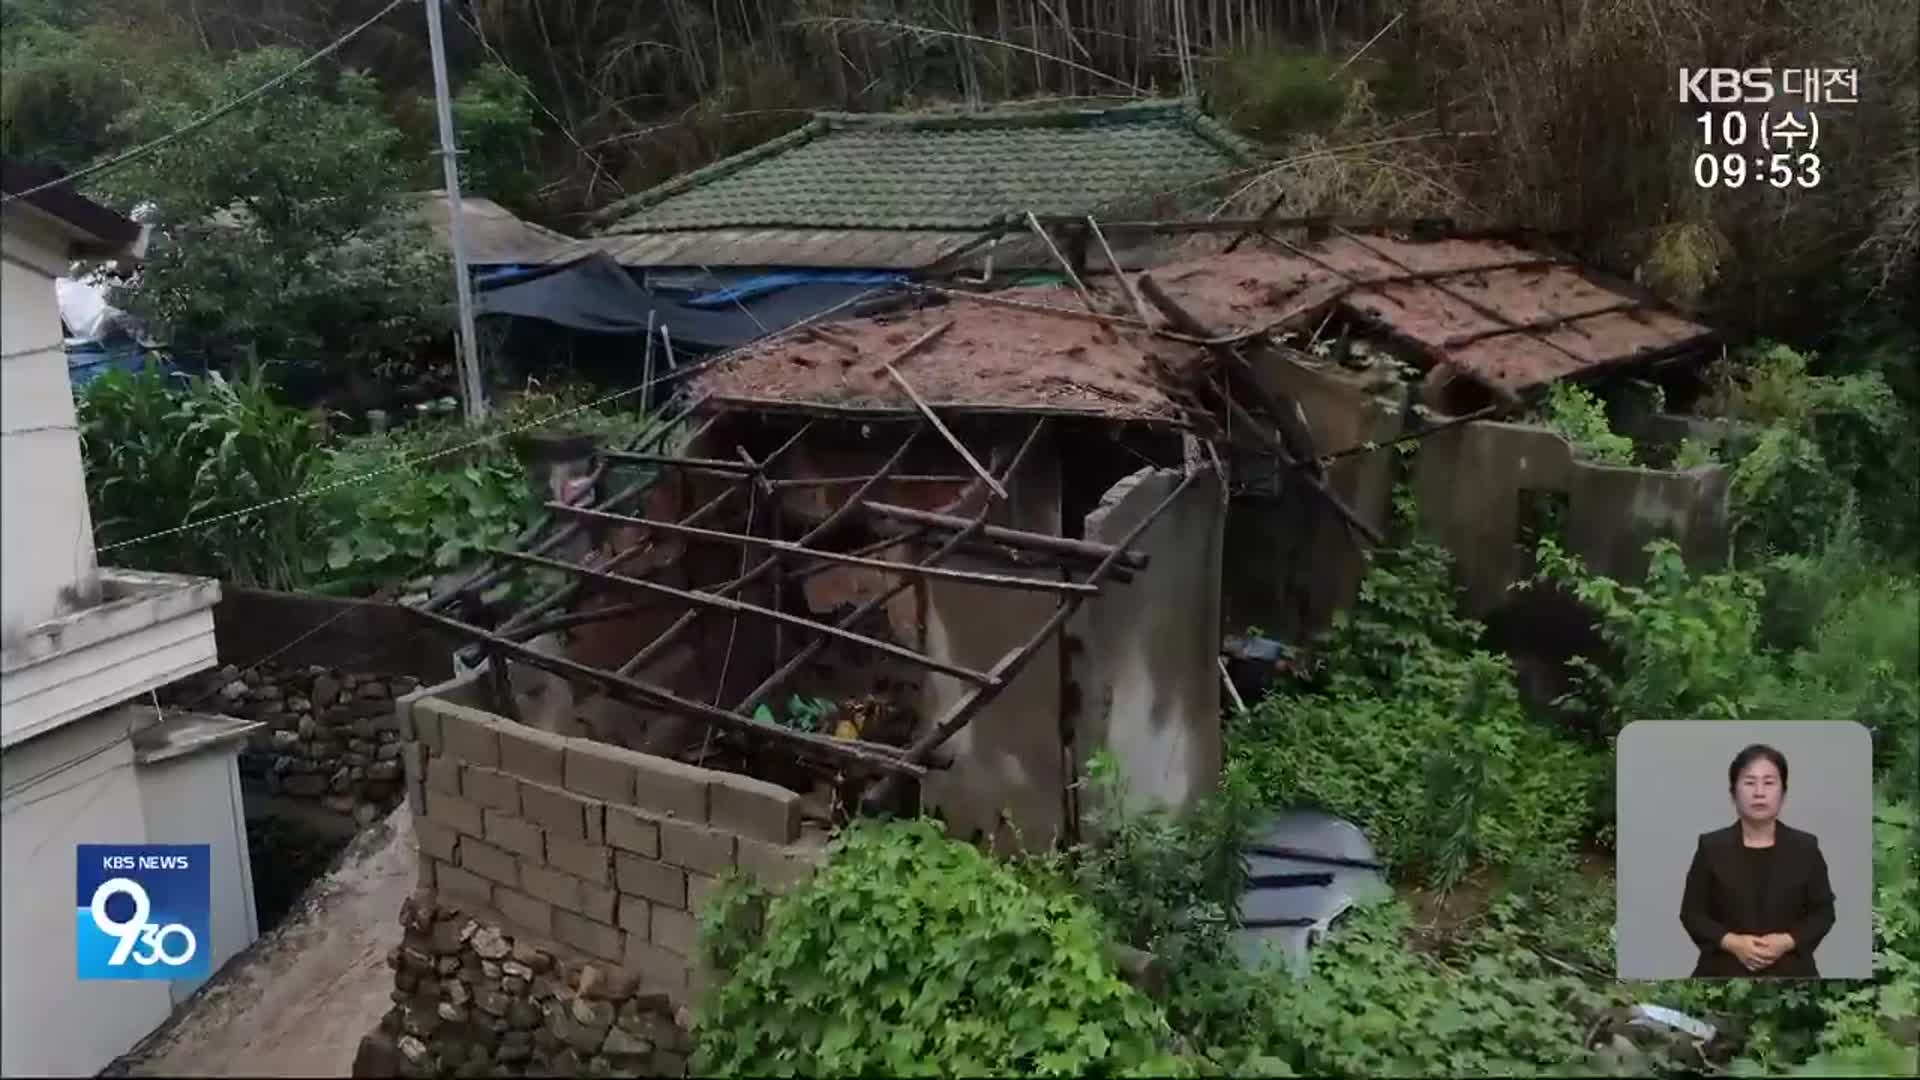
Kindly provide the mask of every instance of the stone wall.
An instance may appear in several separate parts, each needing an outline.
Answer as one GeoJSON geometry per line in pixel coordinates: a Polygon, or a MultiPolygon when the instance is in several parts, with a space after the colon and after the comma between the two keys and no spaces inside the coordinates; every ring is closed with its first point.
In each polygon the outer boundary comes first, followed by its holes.
{"type": "Polygon", "coordinates": [[[251,792],[309,800],[366,825],[385,816],[402,796],[403,770],[393,699],[417,688],[414,677],[358,674],[320,665],[294,666],[263,664],[244,672],[232,664],[175,685],[170,695],[183,702],[199,702],[200,708],[266,724],[251,735],[238,760],[244,786],[251,792]]]}
{"type": "Polygon", "coordinates": [[[470,676],[402,698],[396,708],[421,861],[422,883],[440,898],[556,954],[623,968],[639,978],[643,988],[686,1004],[699,982],[693,959],[697,910],[721,878],[738,871],[776,890],[806,878],[824,857],[825,833],[802,823],[800,795],[777,785],[580,738],[561,736],[516,723],[464,703],[480,701],[478,678],[470,676]]]}
{"type": "Polygon", "coordinates": [[[677,1011],[667,995],[642,990],[634,974],[603,963],[578,963],[514,936],[456,906],[417,893],[402,906],[403,941],[386,958],[394,973],[393,1003],[376,1031],[363,1038],[353,1068],[353,1077],[612,1076],[682,1077],[692,1048],[685,1009],[677,1011]]]}

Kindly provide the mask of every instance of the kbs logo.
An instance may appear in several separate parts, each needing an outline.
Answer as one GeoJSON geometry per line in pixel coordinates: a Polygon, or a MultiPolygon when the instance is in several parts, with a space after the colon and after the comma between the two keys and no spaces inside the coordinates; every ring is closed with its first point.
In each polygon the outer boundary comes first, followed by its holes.
{"type": "Polygon", "coordinates": [[[116,980],[196,980],[211,974],[208,950],[210,915],[210,845],[78,845],[76,860],[76,959],[78,978],[116,980]]]}
{"type": "Polygon", "coordinates": [[[1773,72],[1770,68],[1683,68],[1679,72],[1680,102],[1685,103],[1738,103],[1759,104],[1772,101],[1775,95],[1773,72]]]}

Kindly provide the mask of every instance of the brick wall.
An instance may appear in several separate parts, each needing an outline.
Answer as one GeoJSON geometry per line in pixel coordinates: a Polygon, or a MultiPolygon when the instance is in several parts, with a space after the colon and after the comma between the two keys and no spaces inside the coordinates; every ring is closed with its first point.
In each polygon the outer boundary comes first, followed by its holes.
{"type": "Polygon", "coordinates": [[[620,966],[638,976],[643,986],[685,1002],[698,979],[693,960],[697,911],[721,878],[737,870],[777,890],[806,878],[824,857],[824,834],[802,823],[799,795],[776,785],[584,739],[550,734],[472,707],[477,685],[459,680],[397,701],[410,805],[415,817],[423,886],[519,937],[579,957],[620,966]]]}

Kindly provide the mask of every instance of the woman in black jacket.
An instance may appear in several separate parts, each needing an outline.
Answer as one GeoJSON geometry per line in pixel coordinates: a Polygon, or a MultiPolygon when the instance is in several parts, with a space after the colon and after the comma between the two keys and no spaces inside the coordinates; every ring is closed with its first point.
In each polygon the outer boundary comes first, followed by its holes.
{"type": "Polygon", "coordinates": [[[1834,900],[1826,865],[1815,836],[1777,821],[1787,790],[1788,762],[1778,750],[1758,744],[1743,749],[1729,766],[1729,789],[1738,819],[1734,825],[1702,834],[1686,879],[1679,919],[1700,950],[1694,977],[1739,976],[1818,978],[1813,953],[1834,924],[1834,900]]]}

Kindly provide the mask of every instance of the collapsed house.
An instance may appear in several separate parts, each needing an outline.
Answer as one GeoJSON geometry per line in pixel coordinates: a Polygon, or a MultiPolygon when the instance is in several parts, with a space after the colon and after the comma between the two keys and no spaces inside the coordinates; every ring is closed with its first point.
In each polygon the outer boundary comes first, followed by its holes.
{"type": "MultiPolygon", "coordinates": [[[[1212,789],[1221,760],[1223,587],[1229,582],[1286,609],[1303,589],[1337,607],[1386,527],[1395,441],[1419,439],[1422,509],[1464,506],[1435,529],[1457,552],[1504,546],[1520,490],[1551,483],[1572,491],[1571,545],[1613,559],[1647,531],[1678,530],[1707,551],[1715,513],[1713,473],[1610,468],[1597,480],[1525,427],[1494,422],[1556,379],[1642,369],[1698,351],[1705,329],[1561,259],[1503,239],[1362,233],[1314,222],[1197,228],[1166,263],[1100,279],[1061,255],[1064,284],[985,293],[920,284],[893,310],[836,322],[809,321],[685,370],[684,407],[645,437],[617,449],[560,437],[541,447],[538,479],[551,519],[413,609],[467,644],[462,677],[402,705],[426,878],[516,928],[685,987],[691,912],[717,875],[736,867],[781,878],[809,857],[807,825],[870,812],[934,811],[959,835],[1037,849],[1073,837],[1086,761],[1109,751],[1133,794],[1176,808],[1212,789]],[[1262,573],[1239,580],[1226,558],[1230,530],[1253,537],[1262,573]]],[[[1120,269],[1099,225],[1087,222],[1109,270],[1120,269]]],[[[1488,580],[1514,569],[1482,554],[1488,580]]]]}

